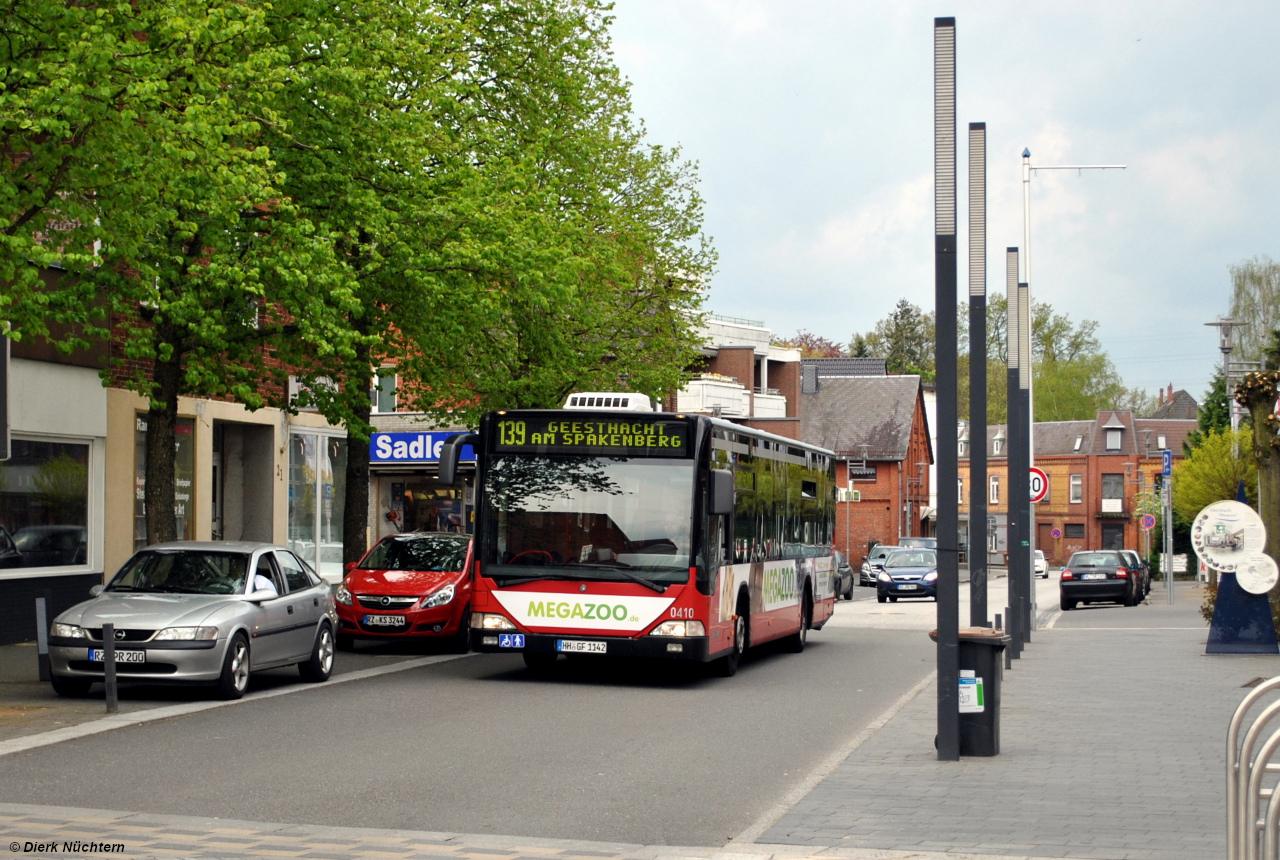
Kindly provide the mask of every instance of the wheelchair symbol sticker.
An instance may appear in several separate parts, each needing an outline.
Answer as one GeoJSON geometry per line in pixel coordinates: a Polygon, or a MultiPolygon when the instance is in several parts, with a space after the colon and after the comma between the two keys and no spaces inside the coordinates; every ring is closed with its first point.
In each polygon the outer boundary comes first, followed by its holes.
{"type": "Polygon", "coordinates": [[[499,647],[504,648],[521,648],[525,647],[525,638],[523,634],[501,634],[499,637],[499,647]]]}

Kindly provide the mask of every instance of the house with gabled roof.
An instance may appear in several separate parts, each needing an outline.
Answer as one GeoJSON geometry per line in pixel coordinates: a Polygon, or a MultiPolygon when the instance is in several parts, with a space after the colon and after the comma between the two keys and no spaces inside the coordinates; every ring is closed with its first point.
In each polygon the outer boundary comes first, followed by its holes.
{"type": "MultiPolygon", "coordinates": [[[[802,374],[800,403],[800,440],[827,448],[837,453],[837,483],[840,488],[836,517],[836,546],[857,570],[872,545],[879,544],[895,545],[901,537],[929,535],[930,468],[934,461],[921,377],[913,375],[830,375],[840,371],[830,369],[802,374]]],[[[859,372],[859,368],[849,367],[848,373],[859,372]]]]}

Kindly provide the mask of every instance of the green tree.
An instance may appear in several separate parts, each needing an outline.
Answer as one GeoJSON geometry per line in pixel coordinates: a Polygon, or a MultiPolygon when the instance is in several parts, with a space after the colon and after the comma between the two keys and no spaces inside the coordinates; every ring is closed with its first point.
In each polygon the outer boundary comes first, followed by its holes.
{"type": "Polygon", "coordinates": [[[1223,372],[1219,371],[1214,374],[1209,390],[1205,394],[1200,405],[1196,429],[1187,435],[1184,441],[1184,453],[1189,454],[1191,450],[1199,446],[1208,435],[1214,432],[1221,432],[1229,430],[1231,425],[1230,409],[1223,372]]]}
{"type": "Polygon", "coordinates": [[[847,353],[845,346],[826,338],[804,329],[799,329],[793,336],[786,338],[772,338],[772,344],[777,346],[799,349],[803,358],[826,358],[845,357],[847,353]]]}
{"type": "Polygon", "coordinates": [[[900,299],[888,316],[877,323],[873,330],[864,335],[854,335],[855,347],[864,348],[873,355],[885,357],[887,371],[891,374],[920,374],[931,381],[935,373],[934,350],[935,346],[933,314],[926,313],[906,299],[900,299]],[[860,337],[862,346],[858,346],[860,337]]]}
{"type": "MultiPolygon", "coordinates": [[[[7,148],[33,164],[54,164],[42,186],[50,200],[27,223],[44,220],[50,232],[28,235],[34,245],[61,252],[76,276],[61,278],[51,290],[34,287],[29,273],[8,266],[17,279],[9,310],[20,334],[45,334],[48,319],[81,323],[86,333],[107,333],[92,321],[93,302],[104,297],[121,345],[108,376],[149,399],[146,490],[148,542],[174,539],[174,431],[179,395],[232,397],[254,409],[272,396],[261,385],[274,346],[304,342],[315,355],[349,352],[351,337],[339,314],[355,301],[333,255],[333,243],[281,193],[278,169],[264,140],[267,130],[282,123],[270,98],[289,76],[288,52],[272,34],[272,20],[298,24],[313,11],[306,5],[267,8],[239,3],[167,0],[148,4],[69,5],[51,32],[23,28],[15,54],[25,63],[25,102],[6,105],[7,148]],[[65,109],[69,112],[63,134],[54,133],[65,109]],[[63,106],[61,96],[69,88],[80,91],[63,106]],[[94,113],[101,99],[108,109],[94,113]]],[[[49,24],[54,3],[22,3],[22,13],[49,24]]]]}
{"type": "Polygon", "coordinates": [[[1240,457],[1239,452],[1247,452],[1252,444],[1252,432],[1246,428],[1234,434],[1228,428],[1224,430],[1211,430],[1197,447],[1175,466],[1173,477],[1173,505],[1176,514],[1187,522],[1192,522],[1202,509],[1213,502],[1235,498],[1239,481],[1244,480],[1250,502],[1255,504],[1257,496],[1257,468],[1251,457],[1240,457]]]}

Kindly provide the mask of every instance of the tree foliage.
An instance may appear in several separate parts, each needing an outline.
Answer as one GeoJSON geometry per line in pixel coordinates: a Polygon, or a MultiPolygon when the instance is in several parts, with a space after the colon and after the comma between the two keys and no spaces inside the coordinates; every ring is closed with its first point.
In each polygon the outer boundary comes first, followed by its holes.
{"type": "Polygon", "coordinates": [[[1270,343],[1273,331],[1280,327],[1280,264],[1265,255],[1260,255],[1230,267],[1232,290],[1230,317],[1243,324],[1234,330],[1235,348],[1231,358],[1238,361],[1256,361],[1261,359],[1265,350],[1270,343]]]}
{"type": "Polygon", "coordinates": [[[1224,376],[1220,370],[1215,373],[1209,389],[1204,395],[1200,404],[1196,429],[1187,435],[1184,441],[1184,452],[1189,454],[1192,449],[1199,447],[1210,433],[1228,431],[1231,427],[1230,408],[1224,376]]]}
{"type": "Polygon", "coordinates": [[[1233,434],[1228,428],[1209,431],[1200,444],[1189,452],[1188,456],[1177,464],[1173,473],[1173,504],[1175,513],[1188,522],[1193,521],[1203,508],[1215,502],[1235,498],[1239,481],[1244,480],[1251,504],[1257,501],[1257,469],[1252,457],[1239,456],[1240,452],[1248,452],[1252,444],[1251,430],[1245,429],[1233,434]]]}
{"type": "Polygon", "coordinates": [[[918,374],[931,381],[935,375],[934,351],[935,347],[934,320],[932,312],[928,313],[905,299],[900,299],[888,316],[877,322],[874,328],[864,335],[855,334],[851,347],[853,354],[864,353],[885,359],[887,372],[891,374],[918,374]]]}
{"type": "Polygon", "coordinates": [[[831,358],[846,357],[848,353],[844,345],[804,329],[800,329],[793,336],[786,338],[773,338],[772,343],[776,346],[799,349],[803,358],[831,358]]]}

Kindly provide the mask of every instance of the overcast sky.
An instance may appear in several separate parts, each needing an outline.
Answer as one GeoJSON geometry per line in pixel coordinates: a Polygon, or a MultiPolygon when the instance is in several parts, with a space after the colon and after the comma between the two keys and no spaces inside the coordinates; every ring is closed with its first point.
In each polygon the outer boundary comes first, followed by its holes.
{"type": "MultiPolygon", "coordinates": [[[[957,18],[957,87],[962,226],[967,221],[965,128],[984,120],[988,130],[988,290],[1004,292],[1004,247],[1022,244],[1021,151],[1030,147],[1033,164],[1128,164],[1125,171],[1041,172],[1032,179],[1032,295],[1079,320],[1097,319],[1102,342],[1128,386],[1150,390],[1172,383],[1200,400],[1220,356],[1216,331],[1202,325],[1229,311],[1229,265],[1263,253],[1280,260],[1280,184],[1277,169],[1280,4],[1259,2],[859,3],[830,0],[618,0],[613,34],[617,63],[632,84],[636,113],[646,121],[652,142],[678,145],[699,164],[707,210],[705,228],[721,256],[707,306],[712,312],[762,320],[779,335],[807,329],[842,343],[870,328],[903,297],[926,309],[933,308],[932,43],[934,15],[957,18]]],[[[967,296],[967,238],[961,234],[959,294],[967,296]]]]}

